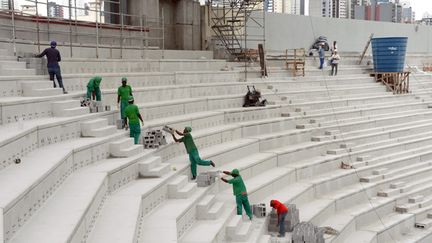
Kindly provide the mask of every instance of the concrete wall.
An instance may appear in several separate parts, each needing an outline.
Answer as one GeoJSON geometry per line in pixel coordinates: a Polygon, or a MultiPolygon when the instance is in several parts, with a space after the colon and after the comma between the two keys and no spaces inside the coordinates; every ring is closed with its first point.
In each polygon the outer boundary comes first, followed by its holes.
{"type": "MultiPolygon", "coordinates": [[[[338,47],[340,51],[347,52],[362,52],[371,33],[375,33],[375,37],[402,36],[409,37],[407,51],[413,53],[432,53],[432,27],[409,24],[400,24],[368,21],[341,19],[324,18],[304,16],[269,13],[266,16],[266,41],[265,45],[267,50],[280,50],[298,48],[305,48],[309,49],[316,38],[322,35],[327,37],[330,42],[335,40],[338,41],[338,47]]],[[[255,28],[249,28],[247,33],[254,33],[255,28]]],[[[252,44],[256,47],[257,43],[252,44]]]]}
{"type": "Polygon", "coordinates": [[[165,25],[165,34],[167,42],[165,44],[165,48],[168,49],[195,50],[201,50],[201,20],[200,5],[198,1],[192,0],[182,0],[178,1],[168,0],[160,0],[161,12],[163,8],[163,13],[165,25]]]}

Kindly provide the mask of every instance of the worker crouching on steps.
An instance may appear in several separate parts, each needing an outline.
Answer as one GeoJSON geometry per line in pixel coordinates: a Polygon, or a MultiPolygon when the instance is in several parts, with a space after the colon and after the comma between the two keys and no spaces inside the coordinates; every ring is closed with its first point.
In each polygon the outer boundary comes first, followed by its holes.
{"type": "Polygon", "coordinates": [[[101,101],[101,95],[100,84],[102,80],[102,77],[98,76],[94,76],[96,77],[91,78],[88,83],[87,86],[87,91],[86,98],[89,99],[95,99],[96,97],[96,101],[101,101]]]}
{"type": "Polygon", "coordinates": [[[190,127],[185,127],[183,132],[176,130],[172,132],[172,135],[175,142],[179,143],[183,142],[187,152],[189,156],[189,159],[191,163],[191,166],[192,180],[195,180],[197,175],[197,165],[208,166],[212,165],[211,166],[215,167],[215,163],[213,161],[209,160],[203,160],[201,159],[197,148],[194,142],[193,138],[191,134],[192,128],[190,127]],[[178,139],[175,137],[175,133],[184,137],[182,137],[178,139]]]}
{"type": "Polygon", "coordinates": [[[134,138],[134,144],[138,144],[141,132],[140,121],[144,127],[144,123],[141,114],[140,114],[138,106],[134,105],[134,99],[131,95],[128,100],[129,105],[126,107],[125,112],[126,119],[125,120],[125,126],[127,127],[129,121],[129,123],[130,137],[134,138]]]}
{"type": "Polygon", "coordinates": [[[233,172],[225,171],[222,173],[229,175],[231,175],[233,178],[229,180],[223,178],[220,179],[225,182],[233,185],[233,194],[235,195],[236,199],[237,211],[237,215],[242,215],[242,207],[244,207],[246,213],[250,219],[251,221],[252,219],[252,215],[251,208],[249,202],[245,185],[242,178],[239,173],[239,169],[235,169],[231,171],[233,172]]]}
{"type": "Polygon", "coordinates": [[[279,226],[279,233],[278,237],[284,237],[285,235],[285,219],[288,212],[288,210],[286,206],[282,203],[276,200],[271,200],[270,202],[270,206],[276,210],[277,214],[277,226],[279,226]]]}

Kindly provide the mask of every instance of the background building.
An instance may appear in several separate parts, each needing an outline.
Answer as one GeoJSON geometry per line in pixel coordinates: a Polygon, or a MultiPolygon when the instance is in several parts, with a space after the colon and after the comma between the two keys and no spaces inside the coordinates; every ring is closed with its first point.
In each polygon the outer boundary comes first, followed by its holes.
{"type": "Polygon", "coordinates": [[[64,13],[63,6],[60,5],[55,2],[48,2],[48,17],[53,17],[62,18],[64,17],[64,13]]]}
{"type": "Polygon", "coordinates": [[[11,0],[1,0],[0,3],[0,8],[3,9],[10,9],[11,4],[11,0]]]}

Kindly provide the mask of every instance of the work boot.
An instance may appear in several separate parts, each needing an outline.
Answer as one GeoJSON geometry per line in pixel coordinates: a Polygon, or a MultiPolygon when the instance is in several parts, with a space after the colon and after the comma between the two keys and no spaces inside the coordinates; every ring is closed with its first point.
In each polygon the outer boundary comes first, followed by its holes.
{"type": "Polygon", "coordinates": [[[210,165],[213,167],[215,167],[215,163],[212,161],[210,161],[210,165]]]}
{"type": "Polygon", "coordinates": [[[191,180],[195,180],[196,178],[196,176],[192,176],[191,180]]]}
{"type": "Polygon", "coordinates": [[[278,237],[281,238],[285,237],[285,235],[278,234],[278,237]]]}
{"type": "Polygon", "coordinates": [[[68,94],[68,92],[64,90],[63,93],[64,94],[68,94]]]}

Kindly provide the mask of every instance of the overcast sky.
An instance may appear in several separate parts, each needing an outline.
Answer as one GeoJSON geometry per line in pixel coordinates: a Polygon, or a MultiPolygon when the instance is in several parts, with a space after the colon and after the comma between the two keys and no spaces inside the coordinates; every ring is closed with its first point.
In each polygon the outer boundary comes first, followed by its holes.
{"type": "Polygon", "coordinates": [[[422,18],[424,13],[428,12],[428,13],[432,14],[432,0],[410,0],[412,8],[413,6],[413,11],[415,11],[416,15],[416,19],[420,19],[422,18]]]}

